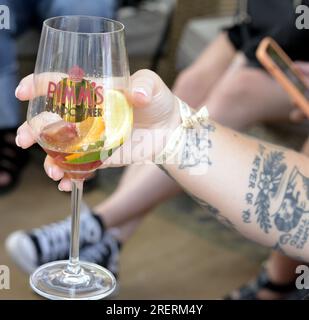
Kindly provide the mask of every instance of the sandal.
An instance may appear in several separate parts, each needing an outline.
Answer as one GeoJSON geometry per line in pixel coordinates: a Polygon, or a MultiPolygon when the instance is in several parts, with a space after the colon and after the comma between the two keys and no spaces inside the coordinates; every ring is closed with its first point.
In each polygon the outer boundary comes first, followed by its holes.
{"type": "Polygon", "coordinates": [[[279,300],[302,300],[309,292],[309,290],[298,290],[295,285],[295,280],[287,284],[277,284],[273,282],[269,277],[264,266],[257,278],[240,288],[227,295],[222,299],[227,300],[262,300],[258,298],[258,294],[261,290],[265,289],[282,295],[282,298],[279,300]]]}
{"type": "Polygon", "coordinates": [[[16,131],[15,129],[8,129],[4,130],[0,130],[0,173],[6,173],[9,177],[9,182],[0,186],[0,195],[10,192],[18,184],[21,172],[24,167],[28,161],[28,153],[16,146],[14,139],[16,131]],[[12,138],[8,137],[12,134],[12,138]]]}

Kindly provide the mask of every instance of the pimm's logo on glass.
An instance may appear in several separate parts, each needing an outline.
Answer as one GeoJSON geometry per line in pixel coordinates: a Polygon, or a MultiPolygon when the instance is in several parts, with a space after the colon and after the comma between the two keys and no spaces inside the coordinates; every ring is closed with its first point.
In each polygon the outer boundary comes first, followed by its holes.
{"type": "Polygon", "coordinates": [[[72,122],[80,122],[89,117],[102,117],[103,91],[103,86],[99,85],[95,82],[84,78],[85,72],[79,67],[74,65],[68,72],[68,77],[63,79],[57,83],[50,81],[48,84],[47,93],[46,110],[60,115],[65,121],[72,122]]]}

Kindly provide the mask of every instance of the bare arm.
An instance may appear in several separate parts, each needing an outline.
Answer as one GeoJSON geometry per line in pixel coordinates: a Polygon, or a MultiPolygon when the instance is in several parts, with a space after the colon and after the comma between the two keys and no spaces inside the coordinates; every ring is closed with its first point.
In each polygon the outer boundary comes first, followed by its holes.
{"type": "Polygon", "coordinates": [[[209,121],[205,128],[208,133],[193,139],[189,134],[187,138],[189,143],[180,151],[182,161],[176,165],[164,164],[164,169],[180,184],[204,207],[218,218],[232,226],[245,236],[261,244],[280,250],[289,255],[309,261],[309,159],[301,154],[248,137],[209,121]],[[198,144],[207,149],[208,155],[203,158],[193,159],[198,144]],[[208,169],[203,175],[192,175],[193,169],[204,169],[206,165],[208,169]]]}
{"type": "MultiPolygon", "coordinates": [[[[214,122],[208,121],[204,125],[204,130],[197,136],[187,135],[185,147],[179,150],[181,161],[176,164],[166,164],[163,169],[204,206],[220,219],[233,226],[245,236],[264,245],[281,250],[288,255],[309,261],[309,158],[295,152],[259,141],[237,133],[214,122]],[[207,151],[203,157],[195,157],[197,149],[207,151]],[[192,175],[192,171],[198,170],[204,174],[192,175]]],[[[177,127],[180,122],[178,108],[175,108],[174,97],[159,77],[150,71],[142,70],[132,76],[132,95],[135,108],[135,120],[140,123],[142,128],[167,128],[172,129],[177,127]]],[[[45,162],[45,170],[53,180],[61,180],[60,185],[62,190],[70,190],[70,181],[63,178],[64,173],[48,156],[45,162]]],[[[25,123],[18,129],[17,144],[23,148],[27,148],[35,142],[31,128],[25,123]]],[[[17,97],[22,100],[32,99],[33,95],[33,84],[31,76],[22,80],[17,91],[17,97]]]]}

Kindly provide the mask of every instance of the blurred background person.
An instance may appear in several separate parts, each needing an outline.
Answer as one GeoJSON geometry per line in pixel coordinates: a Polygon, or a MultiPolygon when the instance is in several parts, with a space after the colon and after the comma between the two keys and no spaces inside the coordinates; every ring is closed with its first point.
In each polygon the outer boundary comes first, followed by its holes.
{"type": "Polygon", "coordinates": [[[14,95],[15,88],[17,84],[18,68],[16,46],[16,38],[31,28],[36,28],[40,29],[43,21],[49,17],[65,15],[83,14],[84,15],[100,15],[109,18],[114,18],[117,10],[122,0],[91,0],[87,1],[75,0],[31,0],[27,1],[19,0],[4,0],[1,4],[8,5],[10,12],[10,30],[1,30],[0,35],[0,87],[2,88],[0,92],[0,194],[8,192],[15,186],[19,179],[20,173],[27,161],[26,153],[21,154],[14,142],[16,130],[21,121],[20,110],[20,106],[14,95]]]}

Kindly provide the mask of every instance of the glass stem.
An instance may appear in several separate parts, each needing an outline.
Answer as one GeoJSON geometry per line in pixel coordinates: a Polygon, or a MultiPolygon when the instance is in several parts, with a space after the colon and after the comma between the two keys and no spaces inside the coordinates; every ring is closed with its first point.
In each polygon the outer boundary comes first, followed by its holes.
{"type": "Polygon", "coordinates": [[[72,216],[71,227],[71,234],[70,251],[69,264],[68,262],[67,272],[77,275],[79,274],[81,270],[79,262],[79,242],[80,220],[80,209],[83,191],[83,185],[84,179],[71,179],[72,184],[71,203],[72,216]]]}

